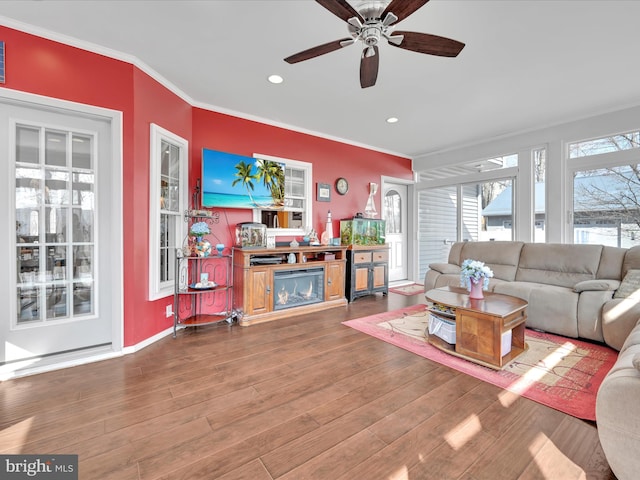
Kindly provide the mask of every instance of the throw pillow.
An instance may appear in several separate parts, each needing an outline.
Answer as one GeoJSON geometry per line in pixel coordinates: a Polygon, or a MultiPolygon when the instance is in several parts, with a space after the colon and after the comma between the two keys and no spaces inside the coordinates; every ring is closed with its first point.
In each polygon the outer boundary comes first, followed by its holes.
{"type": "Polygon", "coordinates": [[[631,269],[627,271],[627,272],[620,286],[616,291],[613,298],[640,298],[640,269],[631,269]]]}

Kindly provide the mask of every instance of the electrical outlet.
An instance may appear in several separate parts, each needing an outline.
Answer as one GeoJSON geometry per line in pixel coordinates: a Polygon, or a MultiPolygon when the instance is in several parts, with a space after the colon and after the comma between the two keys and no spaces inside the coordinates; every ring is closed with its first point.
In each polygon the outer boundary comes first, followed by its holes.
{"type": "Polygon", "coordinates": [[[166,307],[165,312],[166,317],[168,318],[172,316],[173,316],[173,306],[172,304],[168,304],[166,307]]]}

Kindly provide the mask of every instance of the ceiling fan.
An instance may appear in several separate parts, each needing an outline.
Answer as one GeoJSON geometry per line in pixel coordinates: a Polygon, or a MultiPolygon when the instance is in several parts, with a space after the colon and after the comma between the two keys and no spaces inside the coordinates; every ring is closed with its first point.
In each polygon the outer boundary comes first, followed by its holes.
{"type": "Polygon", "coordinates": [[[405,31],[394,31],[393,26],[407,17],[426,4],[430,0],[391,0],[388,6],[386,1],[363,1],[357,12],[346,0],[317,0],[315,1],[346,22],[351,37],[334,41],[299,52],[284,59],[288,63],[293,64],[325,54],[353,44],[359,40],[365,45],[361,56],[360,71],[360,83],[362,88],[372,87],[376,83],[379,65],[379,55],[378,42],[384,38],[393,46],[420,53],[448,57],[456,57],[466,44],[451,39],[435,35],[405,31]]]}

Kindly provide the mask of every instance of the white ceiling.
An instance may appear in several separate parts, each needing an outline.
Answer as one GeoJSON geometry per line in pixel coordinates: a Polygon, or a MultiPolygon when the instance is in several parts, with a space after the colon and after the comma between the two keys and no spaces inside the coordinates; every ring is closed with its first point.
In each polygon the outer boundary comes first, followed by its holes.
{"type": "MultiPolygon", "coordinates": [[[[0,23],[38,33],[102,52],[115,51],[118,58],[133,59],[155,71],[166,82],[175,86],[184,98],[201,106],[412,157],[460,145],[556,124],[640,103],[640,62],[636,61],[640,38],[640,1],[516,0],[432,0],[398,25],[398,29],[436,34],[464,42],[466,46],[457,58],[442,58],[380,45],[380,70],[376,86],[364,90],[359,87],[359,64],[362,47],[358,44],[291,66],[282,59],[310,47],[349,36],[344,22],[312,0],[106,1],[0,1],[0,23]],[[274,72],[284,77],[284,84],[272,85],[265,79],[274,72]],[[391,115],[401,120],[390,126],[384,120],[391,115]]],[[[362,1],[349,0],[355,7],[362,1]]]]}

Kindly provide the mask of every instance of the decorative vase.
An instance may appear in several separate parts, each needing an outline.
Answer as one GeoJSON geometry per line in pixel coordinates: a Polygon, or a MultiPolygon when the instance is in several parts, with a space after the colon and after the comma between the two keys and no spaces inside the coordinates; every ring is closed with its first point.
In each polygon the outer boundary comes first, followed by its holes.
{"type": "Polygon", "coordinates": [[[483,281],[479,281],[475,282],[472,280],[470,280],[470,283],[469,298],[474,299],[482,299],[484,298],[483,289],[483,281]]]}
{"type": "Polygon", "coordinates": [[[200,257],[207,257],[211,254],[212,247],[210,242],[201,236],[196,236],[193,245],[193,255],[200,257]]]}

